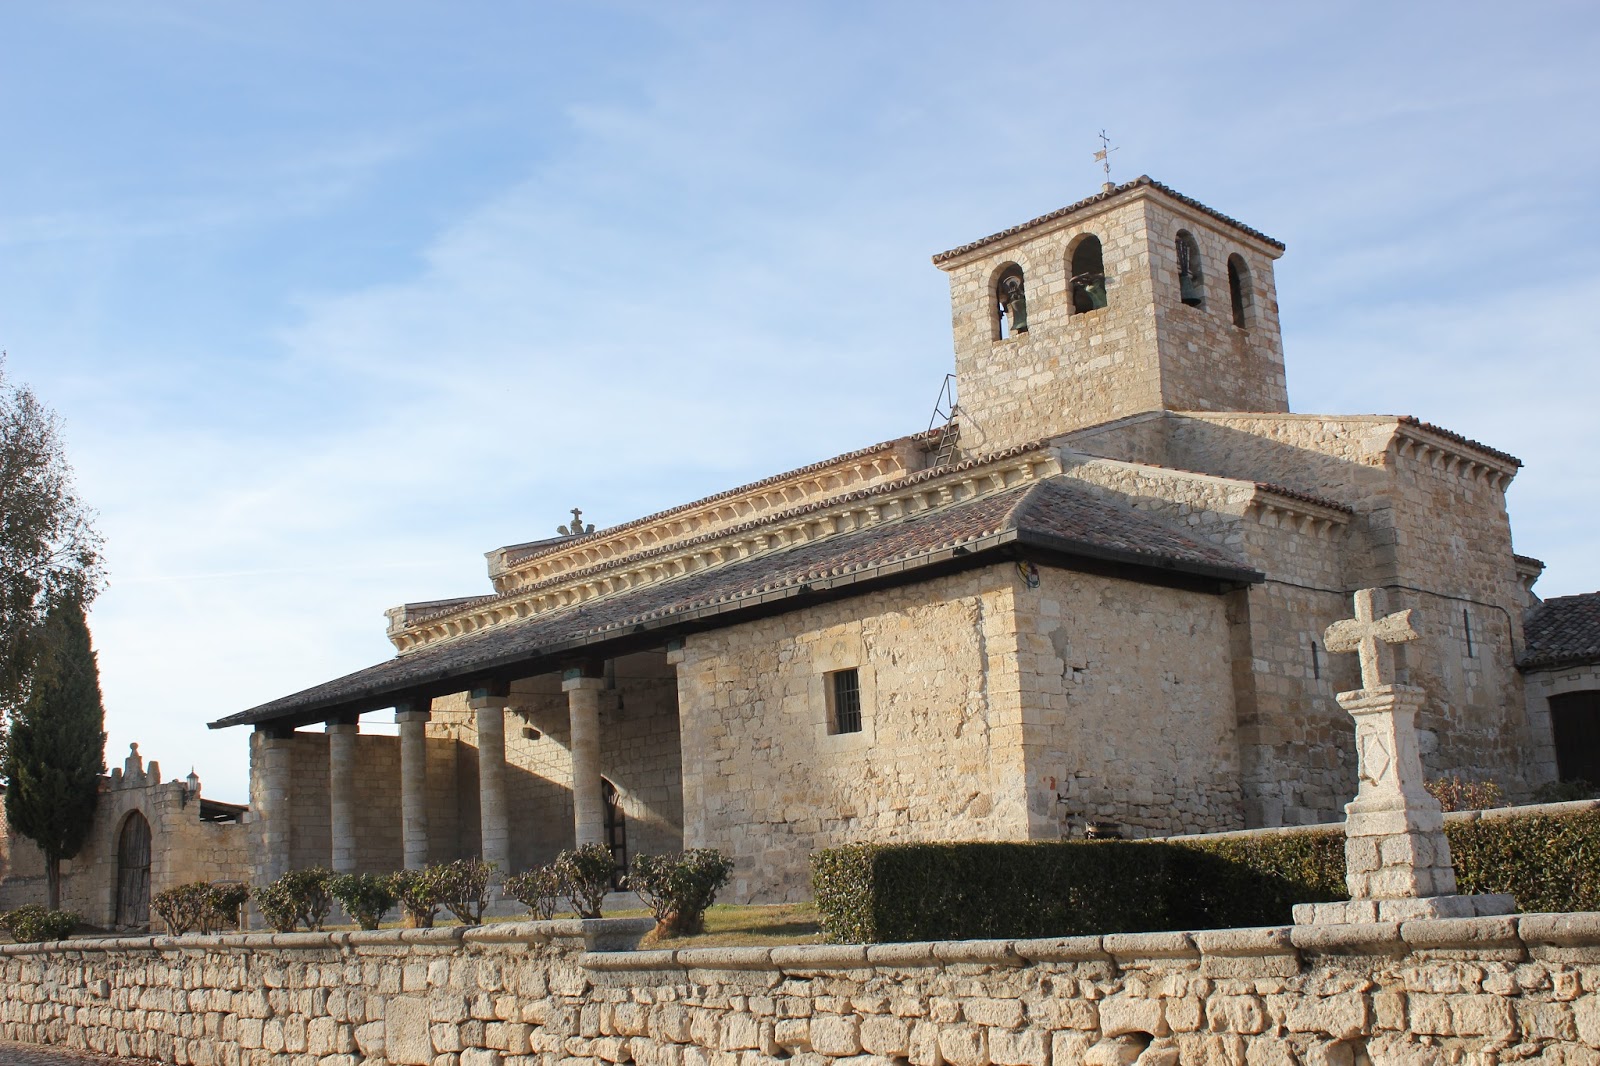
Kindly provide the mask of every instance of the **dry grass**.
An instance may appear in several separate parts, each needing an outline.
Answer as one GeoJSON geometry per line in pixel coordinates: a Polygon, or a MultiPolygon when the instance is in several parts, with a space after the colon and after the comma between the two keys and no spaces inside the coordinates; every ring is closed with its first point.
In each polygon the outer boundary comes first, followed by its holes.
{"type": "Polygon", "coordinates": [[[668,948],[759,946],[768,947],[795,944],[822,943],[818,913],[814,902],[801,903],[758,906],[715,905],[706,912],[706,932],[697,936],[656,939],[648,937],[642,947],[668,948]]]}

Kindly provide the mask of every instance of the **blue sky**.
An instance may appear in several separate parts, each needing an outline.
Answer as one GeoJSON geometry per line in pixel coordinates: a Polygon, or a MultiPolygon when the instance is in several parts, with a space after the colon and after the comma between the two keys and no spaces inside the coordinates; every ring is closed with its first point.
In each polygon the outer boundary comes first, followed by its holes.
{"type": "Polygon", "coordinates": [[[61,413],[80,486],[107,537],[111,584],[94,611],[114,764],[134,739],[174,777],[196,765],[212,796],[245,797],[246,733],[205,731],[203,722],[388,657],[381,610],[400,602],[485,591],[484,550],[550,534],[573,505],[604,525],[922,427],[951,357],[946,283],[928,256],[1096,192],[1095,133],[1111,131],[1117,180],[1146,173],[1288,243],[1277,273],[1294,410],[1415,414],[1519,455],[1527,464],[1509,493],[1518,549],[1549,561],[1544,596],[1600,589],[1596,323],[1600,294],[1599,18],[1590,4],[803,4],[139,3],[0,6],[0,337],[10,368],[61,413]]]}

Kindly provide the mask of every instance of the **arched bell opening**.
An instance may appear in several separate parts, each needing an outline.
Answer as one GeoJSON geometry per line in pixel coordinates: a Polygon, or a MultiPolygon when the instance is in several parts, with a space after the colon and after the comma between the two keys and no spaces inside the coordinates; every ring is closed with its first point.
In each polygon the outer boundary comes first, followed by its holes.
{"type": "Polygon", "coordinates": [[[1236,253],[1228,258],[1228,272],[1232,317],[1234,326],[1244,329],[1248,329],[1253,306],[1253,293],[1249,269],[1243,258],[1236,253]]]}
{"type": "Polygon", "coordinates": [[[1087,234],[1080,237],[1071,247],[1069,254],[1069,271],[1072,311],[1075,315],[1103,308],[1108,305],[1108,298],[1102,246],[1098,236],[1087,234]]]}
{"type": "Polygon", "coordinates": [[[1204,307],[1204,282],[1200,251],[1193,235],[1188,230],[1179,230],[1175,243],[1181,299],[1186,306],[1204,307]]]}

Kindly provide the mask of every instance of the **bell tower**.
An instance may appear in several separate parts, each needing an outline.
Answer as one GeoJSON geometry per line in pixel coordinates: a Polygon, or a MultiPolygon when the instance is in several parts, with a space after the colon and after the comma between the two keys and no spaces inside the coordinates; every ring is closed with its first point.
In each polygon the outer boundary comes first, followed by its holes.
{"type": "Polygon", "coordinates": [[[949,275],[963,452],[987,452],[1144,412],[1164,410],[1288,412],[1273,266],[1284,245],[1144,176],[1057,211],[934,257],[933,263],[949,275]]]}

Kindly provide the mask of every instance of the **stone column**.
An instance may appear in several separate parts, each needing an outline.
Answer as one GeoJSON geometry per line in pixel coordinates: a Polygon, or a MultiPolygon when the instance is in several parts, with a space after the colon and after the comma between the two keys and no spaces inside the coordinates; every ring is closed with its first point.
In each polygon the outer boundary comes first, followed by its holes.
{"type": "Polygon", "coordinates": [[[591,843],[605,843],[604,813],[601,794],[599,717],[600,693],[605,683],[603,678],[583,676],[577,671],[569,671],[562,685],[569,698],[571,775],[573,795],[575,837],[578,848],[591,843]]]}
{"type": "Polygon", "coordinates": [[[273,880],[289,871],[291,862],[292,790],[293,745],[292,731],[259,725],[255,734],[257,763],[254,769],[257,789],[255,812],[261,823],[259,842],[261,851],[257,859],[259,875],[264,882],[273,880]]]}
{"type": "Polygon", "coordinates": [[[400,726],[401,794],[404,865],[406,869],[420,869],[427,865],[429,850],[426,784],[426,740],[425,727],[431,716],[426,700],[397,706],[396,721],[400,726]]]}
{"type": "Polygon", "coordinates": [[[336,873],[354,873],[357,867],[356,796],[356,748],[359,725],[354,720],[329,722],[326,728],[328,743],[331,846],[331,869],[336,873]]]}
{"type": "Polygon", "coordinates": [[[505,694],[493,694],[488,690],[474,690],[467,703],[475,711],[478,740],[478,769],[480,812],[480,858],[497,865],[496,881],[510,872],[510,846],[505,751],[505,715],[509,697],[505,694]]]}

